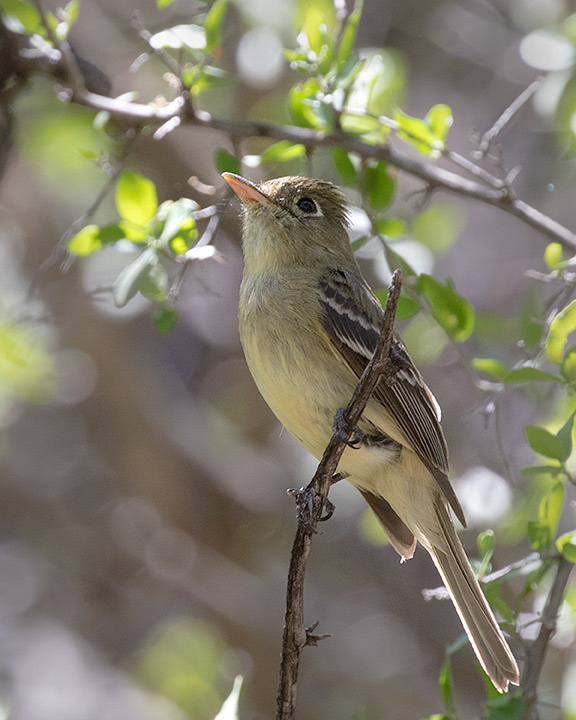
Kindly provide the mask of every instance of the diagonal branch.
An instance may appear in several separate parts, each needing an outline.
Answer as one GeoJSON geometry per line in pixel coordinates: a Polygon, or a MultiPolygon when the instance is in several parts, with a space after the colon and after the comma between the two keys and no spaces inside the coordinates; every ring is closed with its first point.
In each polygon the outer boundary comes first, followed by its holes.
{"type": "Polygon", "coordinates": [[[335,433],[329,443],[314,476],[307,489],[298,494],[308,502],[307,513],[299,512],[299,522],[292,550],[288,577],[285,618],[283,637],[276,720],[292,720],[295,716],[296,688],[300,656],[305,646],[316,642],[320,637],[311,635],[314,628],[306,629],[304,622],[304,578],[313,535],[327,503],[327,496],[340,459],[351,436],[378,381],[387,372],[389,365],[389,356],[393,335],[394,320],[401,288],[401,272],[397,269],[392,277],[378,344],[355,389],[352,398],[342,414],[342,424],[345,429],[345,437],[335,433]]]}
{"type": "Polygon", "coordinates": [[[555,576],[542,613],[541,624],[538,635],[529,649],[521,681],[521,689],[528,702],[528,708],[524,720],[536,720],[538,716],[536,705],[536,690],[546,655],[549,643],[556,630],[559,610],[573,566],[565,557],[559,557],[555,576]]]}

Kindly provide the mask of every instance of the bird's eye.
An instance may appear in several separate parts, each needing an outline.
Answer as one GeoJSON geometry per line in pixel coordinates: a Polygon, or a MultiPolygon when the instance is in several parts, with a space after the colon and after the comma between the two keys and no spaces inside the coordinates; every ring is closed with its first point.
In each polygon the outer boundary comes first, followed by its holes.
{"type": "Polygon", "coordinates": [[[298,200],[297,205],[302,212],[306,214],[314,214],[318,213],[316,204],[313,200],[307,197],[303,197],[298,200]]]}

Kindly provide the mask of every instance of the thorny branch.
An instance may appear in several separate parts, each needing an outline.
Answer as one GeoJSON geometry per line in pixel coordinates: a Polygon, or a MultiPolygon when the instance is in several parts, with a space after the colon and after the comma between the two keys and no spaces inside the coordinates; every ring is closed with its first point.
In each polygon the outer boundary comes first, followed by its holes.
{"type": "Polygon", "coordinates": [[[387,299],[379,341],[373,356],[366,367],[349,403],[342,414],[343,425],[348,436],[343,437],[338,433],[334,434],[308,487],[299,494],[308,498],[311,506],[308,511],[299,513],[299,520],[291,555],[287,586],[285,620],[283,636],[276,720],[293,720],[295,711],[296,689],[300,656],[305,646],[316,642],[320,638],[312,634],[313,628],[306,630],[304,622],[304,578],[313,535],[327,502],[327,495],[348,440],[356,428],[368,400],[379,380],[388,370],[395,315],[401,288],[401,272],[397,269],[393,275],[387,299]]]}

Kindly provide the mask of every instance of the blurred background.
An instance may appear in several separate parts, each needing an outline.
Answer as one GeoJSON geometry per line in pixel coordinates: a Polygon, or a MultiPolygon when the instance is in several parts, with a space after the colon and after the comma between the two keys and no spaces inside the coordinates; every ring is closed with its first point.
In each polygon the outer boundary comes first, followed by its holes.
{"type": "MultiPolygon", "coordinates": [[[[153,179],[161,201],[185,196],[218,207],[221,219],[213,242],[221,256],[192,265],[178,298],[179,321],[167,336],[155,331],[150,304],[138,297],[119,311],[109,289],[129,256],[111,249],[66,265],[44,264],[69,226],[83,214],[106,183],[105,167],[93,158],[116,152],[115,141],[93,126],[93,112],[58,102],[50,79],[35,78],[14,105],[14,142],[0,193],[0,716],[17,720],[169,720],[214,718],[238,674],[244,675],[240,717],[258,720],[274,717],[287,566],[295,527],[295,507],[285,488],[306,485],[316,465],[279,426],[259,396],[243,360],[235,322],[241,266],[238,203],[226,191],[212,160],[217,148],[235,149],[225,135],[185,126],[157,141],[146,132],[133,143],[123,165],[153,179]]],[[[454,482],[470,523],[462,541],[474,557],[478,533],[492,526],[499,533],[494,568],[528,555],[523,526],[534,510],[529,483],[518,471],[534,462],[522,429],[554,412],[554,397],[513,391],[495,398],[480,391],[467,362],[475,356],[497,356],[511,364],[520,356],[534,316],[542,313],[550,288],[525,274],[540,269],[547,239],[518,220],[485,205],[438,192],[423,205],[422,184],[402,174],[391,214],[406,221],[409,232],[394,248],[419,271],[450,279],[477,311],[477,328],[470,342],[456,347],[425,313],[401,326],[410,350],[442,407],[454,482]]],[[[464,155],[474,150],[473,132],[484,132],[539,73],[545,81],[501,138],[506,168],[523,168],[515,186],[520,197],[571,228],[576,228],[574,143],[576,15],[564,0],[366,0],[356,45],[393,105],[421,118],[435,102],[449,104],[455,118],[448,145],[464,155]]],[[[314,541],[306,582],[306,619],[333,636],[303,654],[299,687],[299,718],[342,720],[420,718],[444,711],[437,683],[447,645],[461,636],[461,626],[450,603],[424,600],[420,591],[440,585],[426,552],[401,566],[352,488],[341,482],[331,494],[337,512],[314,541]]],[[[220,65],[230,73],[230,82],[203,95],[198,104],[220,117],[290,122],[285,97],[296,79],[281,50],[292,46],[307,7],[332,3],[283,0],[236,0],[228,7],[220,65]]],[[[142,103],[169,93],[163,64],[146,52],[133,24],[134,11],[150,33],[188,22],[204,5],[178,0],[161,12],[151,0],[81,0],[79,18],[70,35],[75,49],[110,78],[113,96],[136,90],[142,103]]],[[[576,717],[574,612],[567,604],[542,682],[543,717],[576,717]]],[[[477,718],[485,687],[468,645],[452,657],[457,702],[463,718],[477,718]]],[[[317,152],[311,159],[242,170],[252,179],[307,172],[339,183],[329,153],[317,152]]],[[[359,251],[363,269],[374,287],[385,287],[389,276],[378,241],[370,241],[359,251]]],[[[541,607],[543,595],[525,603],[525,638],[536,632],[532,613],[541,607]]],[[[99,207],[94,221],[104,224],[116,219],[112,192],[99,207]]],[[[265,142],[243,141],[243,154],[260,153],[265,142]]],[[[360,210],[353,213],[356,235],[367,223],[360,210]]],[[[513,647],[522,660],[522,645],[514,638],[513,647]]]]}

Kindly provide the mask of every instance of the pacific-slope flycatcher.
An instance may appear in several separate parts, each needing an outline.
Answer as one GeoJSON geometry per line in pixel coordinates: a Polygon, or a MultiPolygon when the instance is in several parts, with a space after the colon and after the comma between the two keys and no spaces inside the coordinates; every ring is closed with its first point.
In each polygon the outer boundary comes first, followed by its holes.
{"type": "MultiPolygon", "coordinates": [[[[339,188],[328,182],[300,177],[286,177],[268,181],[258,186],[235,174],[224,173],[224,178],[244,203],[243,234],[244,273],[240,291],[239,320],[240,335],[248,366],[263,397],[283,425],[318,459],[331,438],[336,411],[348,404],[360,375],[375,350],[383,314],[382,307],[361,275],[347,236],[346,198],[339,188]]],[[[449,508],[464,525],[463,511],[449,482],[447,448],[441,427],[439,406],[408,355],[399,337],[395,335],[392,350],[397,370],[390,382],[380,381],[359,423],[359,444],[345,449],[338,468],[365,497],[402,559],[412,558],[418,540],[429,552],[447,588],[482,667],[500,692],[519,681],[518,666],[481,590],[453,526],[449,508]]]]}

